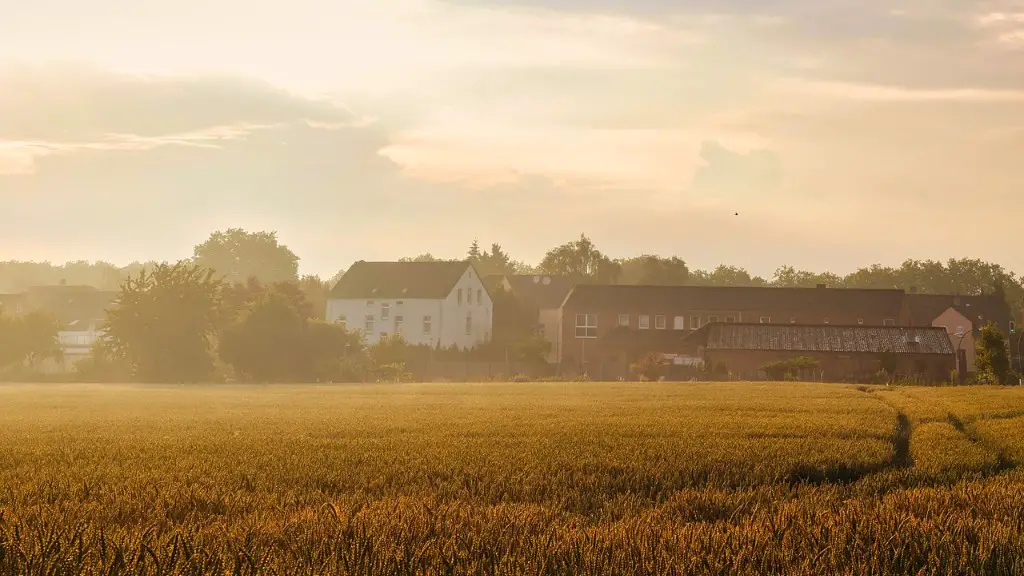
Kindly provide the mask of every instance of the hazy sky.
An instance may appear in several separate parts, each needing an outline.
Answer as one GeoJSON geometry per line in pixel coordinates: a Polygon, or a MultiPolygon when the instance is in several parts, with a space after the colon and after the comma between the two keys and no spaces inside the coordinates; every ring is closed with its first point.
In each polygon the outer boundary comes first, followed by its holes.
{"type": "Polygon", "coordinates": [[[302,272],[329,274],[357,259],[391,259],[428,250],[439,256],[461,255],[472,240],[501,242],[514,257],[535,263],[547,248],[586,233],[612,257],[649,252],[680,256],[698,268],[728,262],[768,275],[780,264],[845,272],[859,265],[914,258],[982,257],[1024,273],[1021,219],[1024,203],[1024,0],[512,0],[0,0],[0,259],[127,261],[183,258],[215,228],[273,229],[302,259],[302,272]]]}

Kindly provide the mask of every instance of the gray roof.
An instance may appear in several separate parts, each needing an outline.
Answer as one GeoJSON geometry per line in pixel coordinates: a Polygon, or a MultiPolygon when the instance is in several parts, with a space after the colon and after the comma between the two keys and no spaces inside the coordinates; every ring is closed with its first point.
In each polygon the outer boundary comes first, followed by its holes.
{"type": "Polygon", "coordinates": [[[566,306],[575,309],[613,309],[633,303],[642,302],[657,308],[665,309],[674,307],[692,310],[739,311],[799,310],[811,317],[829,317],[838,311],[865,316],[881,316],[898,318],[904,302],[904,291],[897,289],[793,288],[761,287],[685,286],[605,285],[581,285],[575,287],[565,301],[566,306]]]}
{"type": "Polygon", "coordinates": [[[980,328],[989,322],[994,322],[1002,332],[1007,333],[1009,322],[1012,318],[1012,312],[1006,302],[999,296],[994,294],[980,295],[948,295],[926,294],[907,294],[907,303],[911,316],[914,325],[929,326],[932,321],[951,307],[955,309],[972,322],[974,332],[979,332],[980,328]]]}
{"type": "Polygon", "coordinates": [[[467,261],[417,262],[369,262],[361,261],[354,263],[333,288],[330,294],[330,299],[440,299],[448,296],[460,278],[471,265],[467,261]]]}
{"type": "Polygon", "coordinates": [[[725,323],[711,323],[690,334],[685,339],[698,342],[710,350],[739,350],[762,351],[863,353],[893,352],[899,354],[934,354],[953,355],[955,350],[946,331],[938,327],[911,327],[889,326],[882,327],[817,325],[725,323]]]}
{"type": "Polygon", "coordinates": [[[573,279],[562,276],[538,275],[508,275],[504,277],[508,282],[513,293],[529,306],[540,309],[555,309],[560,308],[566,297],[572,290],[575,284],[573,279]]]}

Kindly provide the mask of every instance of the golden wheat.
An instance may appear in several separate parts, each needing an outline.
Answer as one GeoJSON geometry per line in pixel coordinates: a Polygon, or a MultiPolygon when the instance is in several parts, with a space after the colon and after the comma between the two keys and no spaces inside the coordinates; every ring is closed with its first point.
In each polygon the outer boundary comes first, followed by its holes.
{"type": "Polygon", "coordinates": [[[527,384],[231,387],[0,386],[0,573],[27,574],[773,574],[1024,573],[1024,479],[1015,468],[1024,446],[1024,390],[990,388],[896,389],[804,384],[610,384],[527,384]]]}

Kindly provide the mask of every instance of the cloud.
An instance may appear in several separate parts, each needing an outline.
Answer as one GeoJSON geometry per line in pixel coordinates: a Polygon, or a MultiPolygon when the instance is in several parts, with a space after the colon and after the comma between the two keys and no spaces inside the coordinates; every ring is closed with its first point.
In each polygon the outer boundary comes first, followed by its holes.
{"type": "Polygon", "coordinates": [[[891,85],[851,83],[785,78],[774,81],[774,87],[781,90],[830,99],[871,102],[890,102],[989,103],[1011,103],[1024,102],[1024,90],[1003,90],[978,88],[930,89],[917,89],[891,85]]]}
{"type": "Polygon", "coordinates": [[[723,198],[747,203],[758,202],[771,197],[782,185],[782,167],[779,159],[771,150],[753,150],[745,154],[734,152],[713,141],[703,143],[700,155],[705,164],[694,176],[690,189],[691,194],[701,197],[723,198]]]}

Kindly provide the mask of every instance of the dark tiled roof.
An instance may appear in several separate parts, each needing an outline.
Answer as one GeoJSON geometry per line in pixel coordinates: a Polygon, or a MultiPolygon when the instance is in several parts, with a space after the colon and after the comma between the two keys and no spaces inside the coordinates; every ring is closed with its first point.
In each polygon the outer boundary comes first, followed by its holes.
{"type": "Polygon", "coordinates": [[[898,318],[903,305],[904,291],[896,289],[777,288],[769,287],[646,286],[622,285],[577,285],[566,300],[566,305],[574,309],[614,309],[641,302],[654,308],[720,311],[740,311],[797,310],[814,317],[826,317],[838,310],[854,315],[898,318]]]}
{"type": "Polygon", "coordinates": [[[534,275],[509,275],[505,276],[514,294],[520,298],[525,304],[538,309],[555,309],[560,308],[566,297],[573,289],[575,283],[571,278],[560,276],[534,275]]]}
{"type": "Polygon", "coordinates": [[[883,327],[775,324],[746,324],[712,323],[691,334],[687,339],[695,339],[705,346],[707,350],[739,350],[762,351],[862,353],[879,353],[887,351],[900,354],[954,354],[954,349],[946,330],[936,327],[903,327],[895,326],[883,327]]]}
{"type": "Polygon", "coordinates": [[[29,289],[25,295],[28,310],[39,310],[52,314],[67,329],[74,329],[78,327],[104,321],[106,317],[105,311],[113,305],[119,293],[112,291],[102,291],[89,286],[40,286],[29,289]]]}
{"type": "Polygon", "coordinates": [[[1001,297],[993,294],[968,296],[958,295],[907,294],[907,303],[913,324],[920,326],[930,326],[932,321],[952,306],[971,321],[975,331],[979,330],[982,326],[990,321],[995,322],[1004,333],[1008,330],[1008,324],[1011,319],[1011,312],[1009,307],[1001,297]]]}
{"type": "Polygon", "coordinates": [[[451,291],[470,265],[469,262],[370,262],[361,261],[352,265],[330,292],[330,299],[416,298],[429,299],[445,298],[451,291]]]}

